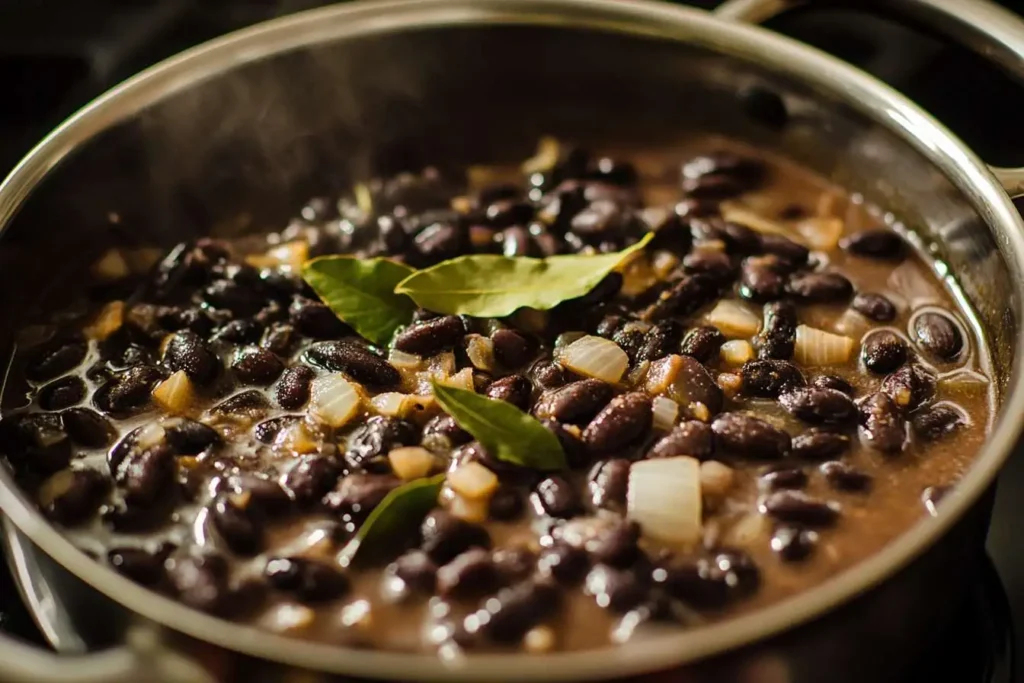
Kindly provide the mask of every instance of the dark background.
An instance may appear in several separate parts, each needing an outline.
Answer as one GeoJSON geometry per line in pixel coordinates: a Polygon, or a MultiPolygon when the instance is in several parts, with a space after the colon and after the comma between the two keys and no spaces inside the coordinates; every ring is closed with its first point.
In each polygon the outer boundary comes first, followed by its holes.
{"type": "MultiPolygon", "coordinates": [[[[148,65],[212,37],[275,16],[325,4],[314,0],[0,0],[0,177],[51,128],[98,93],[148,65]]],[[[990,163],[1006,166],[1024,165],[1024,84],[1015,84],[978,58],[959,48],[881,20],[833,10],[798,11],[771,22],[771,26],[855,63],[892,84],[940,118],[990,163]]],[[[1024,543],[1016,538],[1015,530],[1024,494],[1024,451],[1012,459],[1003,475],[988,546],[1019,624],[1024,622],[1024,543]]],[[[0,630],[12,630],[32,638],[28,617],[10,600],[15,591],[5,573],[0,570],[0,630]]],[[[937,680],[966,681],[967,677],[945,670],[937,680]]],[[[1024,0],[1002,0],[1004,5],[1024,13],[1024,0]]],[[[718,0],[694,0],[688,4],[712,8],[718,0]]],[[[1017,636],[1017,652],[1024,652],[1024,637],[1017,636]]]]}

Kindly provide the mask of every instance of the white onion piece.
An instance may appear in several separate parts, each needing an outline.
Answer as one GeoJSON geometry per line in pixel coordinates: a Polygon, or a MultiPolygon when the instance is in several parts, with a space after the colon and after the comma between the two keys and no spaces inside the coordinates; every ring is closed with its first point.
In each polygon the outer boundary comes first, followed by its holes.
{"type": "Polygon", "coordinates": [[[801,237],[781,222],[770,219],[749,208],[734,202],[723,202],[721,206],[722,217],[725,221],[742,225],[761,233],[781,235],[798,242],[802,242],[801,237]]]}
{"type": "Polygon", "coordinates": [[[90,324],[83,329],[84,334],[89,338],[99,341],[105,340],[123,326],[125,311],[125,303],[119,300],[110,302],[103,307],[90,324]]]}
{"type": "Polygon", "coordinates": [[[855,343],[852,338],[831,333],[804,325],[799,325],[796,330],[794,353],[794,360],[800,364],[814,366],[841,364],[848,362],[852,356],[855,343]]]}
{"type": "Polygon", "coordinates": [[[446,377],[435,380],[440,384],[447,386],[466,390],[467,391],[475,391],[475,386],[472,368],[466,368],[454,374],[446,377]]]}
{"type": "Polygon", "coordinates": [[[744,304],[733,300],[723,300],[718,303],[713,310],[706,315],[705,319],[707,323],[716,327],[727,337],[736,338],[749,338],[758,332],[761,322],[760,317],[744,304]]]}
{"type": "Polygon", "coordinates": [[[385,392],[373,397],[370,402],[374,409],[381,415],[392,417],[402,417],[403,411],[407,395],[397,392],[385,392]]]}
{"type": "Polygon", "coordinates": [[[424,360],[419,356],[392,349],[389,354],[388,362],[393,366],[399,369],[408,369],[412,370],[421,369],[424,360]]]}
{"type": "Polygon", "coordinates": [[[723,344],[720,350],[720,356],[724,362],[733,365],[741,365],[754,358],[754,351],[752,345],[747,340],[732,340],[723,344]]]}
{"type": "Polygon", "coordinates": [[[700,464],[700,476],[702,493],[706,496],[722,497],[729,492],[735,482],[735,473],[732,468],[718,461],[710,460],[700,464]]]}
{"type": "Polygon", "coordinates": [[[491,372],[495,369],[495,360],[493,342],[488,338],[478,334],[472,334],[467,337],[466,342],[466,350],[468,358],[476,369],[491,372]]]}
{"type": "Polygon", "coordinates": [[[452,470],[447,477],[448,486],[457,494],[469,500],[489,499],[495,492],[499,484],[497,476],[479,462],[471,461],[452,470]]]}
{"type": "Polygon", "coordinates": [[[848,309],[834,322],[833,327],[836,332],[842,335],[853,337],[859,337],[870,328],[871,324],[863,315],[852,309],[848,309]]]}
{"type": "MultiPolygon", "coordinates": [[[[913,259],[908,259],[891,272],[887,281],[888,289],[898,293],[912,308],[931,303],[940,303],[942,299],[939,288],[930,281],[922,271],[922,267],[913,259]]],[[[887,291],[886,296],[895,303],[900,303],[887,291]]]]}
{"type": "Polygon", "coordinates": [[[558,162],[560,153],[560,144],[556,138],[549,136],[544,136],[539,140],[537,149],[534,156],[528,159],[522,163],[521,169],[524,174],[542,173],[554,168],[558,162]]]}
{"type": "Polygon", "coordinates": [[[844,229],[844,223],[841,219],[834,217],[814,217],[799,221],[796,225],[796,229],[803,237],[806,245],[812,249],[819,250],[829,250],[836,247],[844,229]]]}
{"type": "Polygon", "coordinates": [[[426,476],[437,466],[437,458],[425,448],[417,446],[393,448],[387,456],[393,472],[400,478],[407,481],[421,478],[426,476]]]}
{"type": "Polygon", "coordinates": [[[640,461],[633,464],[630,469],[627,494],[627,516],[638,523],[644,536],[658,542],[674,546],[688,546],[698,543],[702,536],[702,499],[700,462],[693,457],[683,456],[640,461]]]}
{"type": "Polygon", "coordinates": [[[165,411],[169,413],[179,415],[187,413],[194,403],[195,397],[194,388],[188,376],[183,370],[179,370],[155,387],[152,393],[153,401],[165,411]]]}
{"type": "Polygon", "coordinates": [[[339,374],[331,374],[315,378],[312,387],[311,411],[317,419],[330,426],[336,428],[343,426],[359,413],[361,398],[359,392],[353,384],[343,376],[339,374]]]}
{"type": "Polygon", "coordinates": [[[579,374],[612,383],[618,383],[628,367],[629,360],[625,351],[612,341],[596,336],[584,336],[561,350],[557,359],[560,364],[579,374]]]}
{"type": "Polygon", "coordinates": [[[656,396],[652,401],[653,428],[657,430],[666,431],[671,431],[675,425],[679,415],[679,406],[677,402],[671,399],[661,396],[656,396]]]}

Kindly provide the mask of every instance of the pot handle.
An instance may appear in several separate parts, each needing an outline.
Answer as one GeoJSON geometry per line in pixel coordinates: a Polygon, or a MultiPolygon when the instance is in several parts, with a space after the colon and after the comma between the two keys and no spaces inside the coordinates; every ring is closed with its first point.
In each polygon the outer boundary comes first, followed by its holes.
{"type": "MultiPolygon", "coordinates": [[[[1024,83],[1024,23],[1018,15],[987,0],[726,0],[713,11],[718,17],[750,23],[761,23],[790,9],[808,6],[834,6],[873,10],[888,16],[895,15],[927,26],[937,32],[953,39],[998,65],[1024,83]]],[[[990,170],[1012,198],[1024,194],[1024,168],[1006,168],[990,166],[990,170]]]]}
{"type": "Polygon", "coordinates": [[[157,633],[151,628],[134,628],[128,634],[125,644],[100,652],[78,656],[56,655],[0,633],[0,681],[7,683],[140,683],[156,681],[163,683],[213,683],[210,674],[199,666],[163,646],[157,633]]]}

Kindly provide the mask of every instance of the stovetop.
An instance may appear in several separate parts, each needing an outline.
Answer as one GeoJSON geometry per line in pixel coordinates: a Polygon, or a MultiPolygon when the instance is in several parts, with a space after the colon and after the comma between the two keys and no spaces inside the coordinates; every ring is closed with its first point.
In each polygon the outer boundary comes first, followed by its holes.
{"type": "MultiPolygon", "coordinates": [[[[214,36],[271,17],[327,3],[317,0],[216,0],[36,0],[31,3],[0,3],[0,83],[4,84],[3,104],[0,108],[0,177],[48,130],[95,95],[147,65],[214,36]]],[[[769,25],[856,64],[901,89],[951,127],[988,162],[1003,166],[1024,165],[1024,126],[1018,126],[1019,112],[1024,111],[1024,83],[1018,86],[973,55],[887,22],[839,10],[790,13],[769,25]]],[[[956,682],[1015,683],[1012,654],[1024,651],[1024,633],[1013,634],[1012,622],[1024,623],[1024,551],[1014,534],[1019,499],[1024,499],[1024,446],[1002,473],[983,574],[962,613],[908,680],[913,683],[956,682]]],[[[0,630],[42,644],[43,640],[18,597],[11,577],[0,563],[0,630]]],[[[1024,0],[1005,0],[1001,3],[1024,14],[1024,0]]],[[[689,4],[711,8],[719,0],[693,0],[689,4]]]]}

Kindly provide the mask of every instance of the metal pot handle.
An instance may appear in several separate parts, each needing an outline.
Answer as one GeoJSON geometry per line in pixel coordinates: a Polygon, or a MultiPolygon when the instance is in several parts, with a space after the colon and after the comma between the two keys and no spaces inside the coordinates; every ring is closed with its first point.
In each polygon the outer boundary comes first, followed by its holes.
{"type": "MultiPolygon", "coordinates": [[[[986,0],[726,0],[713,11],[718,17],[751,23],[761,23],[785,11],[802,6],[836,6],[874,10],[881,14],[898,16],[917,22],[953,39],[998,65],[1024,83],[1024,23],[1019,16],[986,0]]],[[[1024,194],[1024,168],[1006,168],[990,166],[991,171],[1012,198],[1024,194]]]]}

